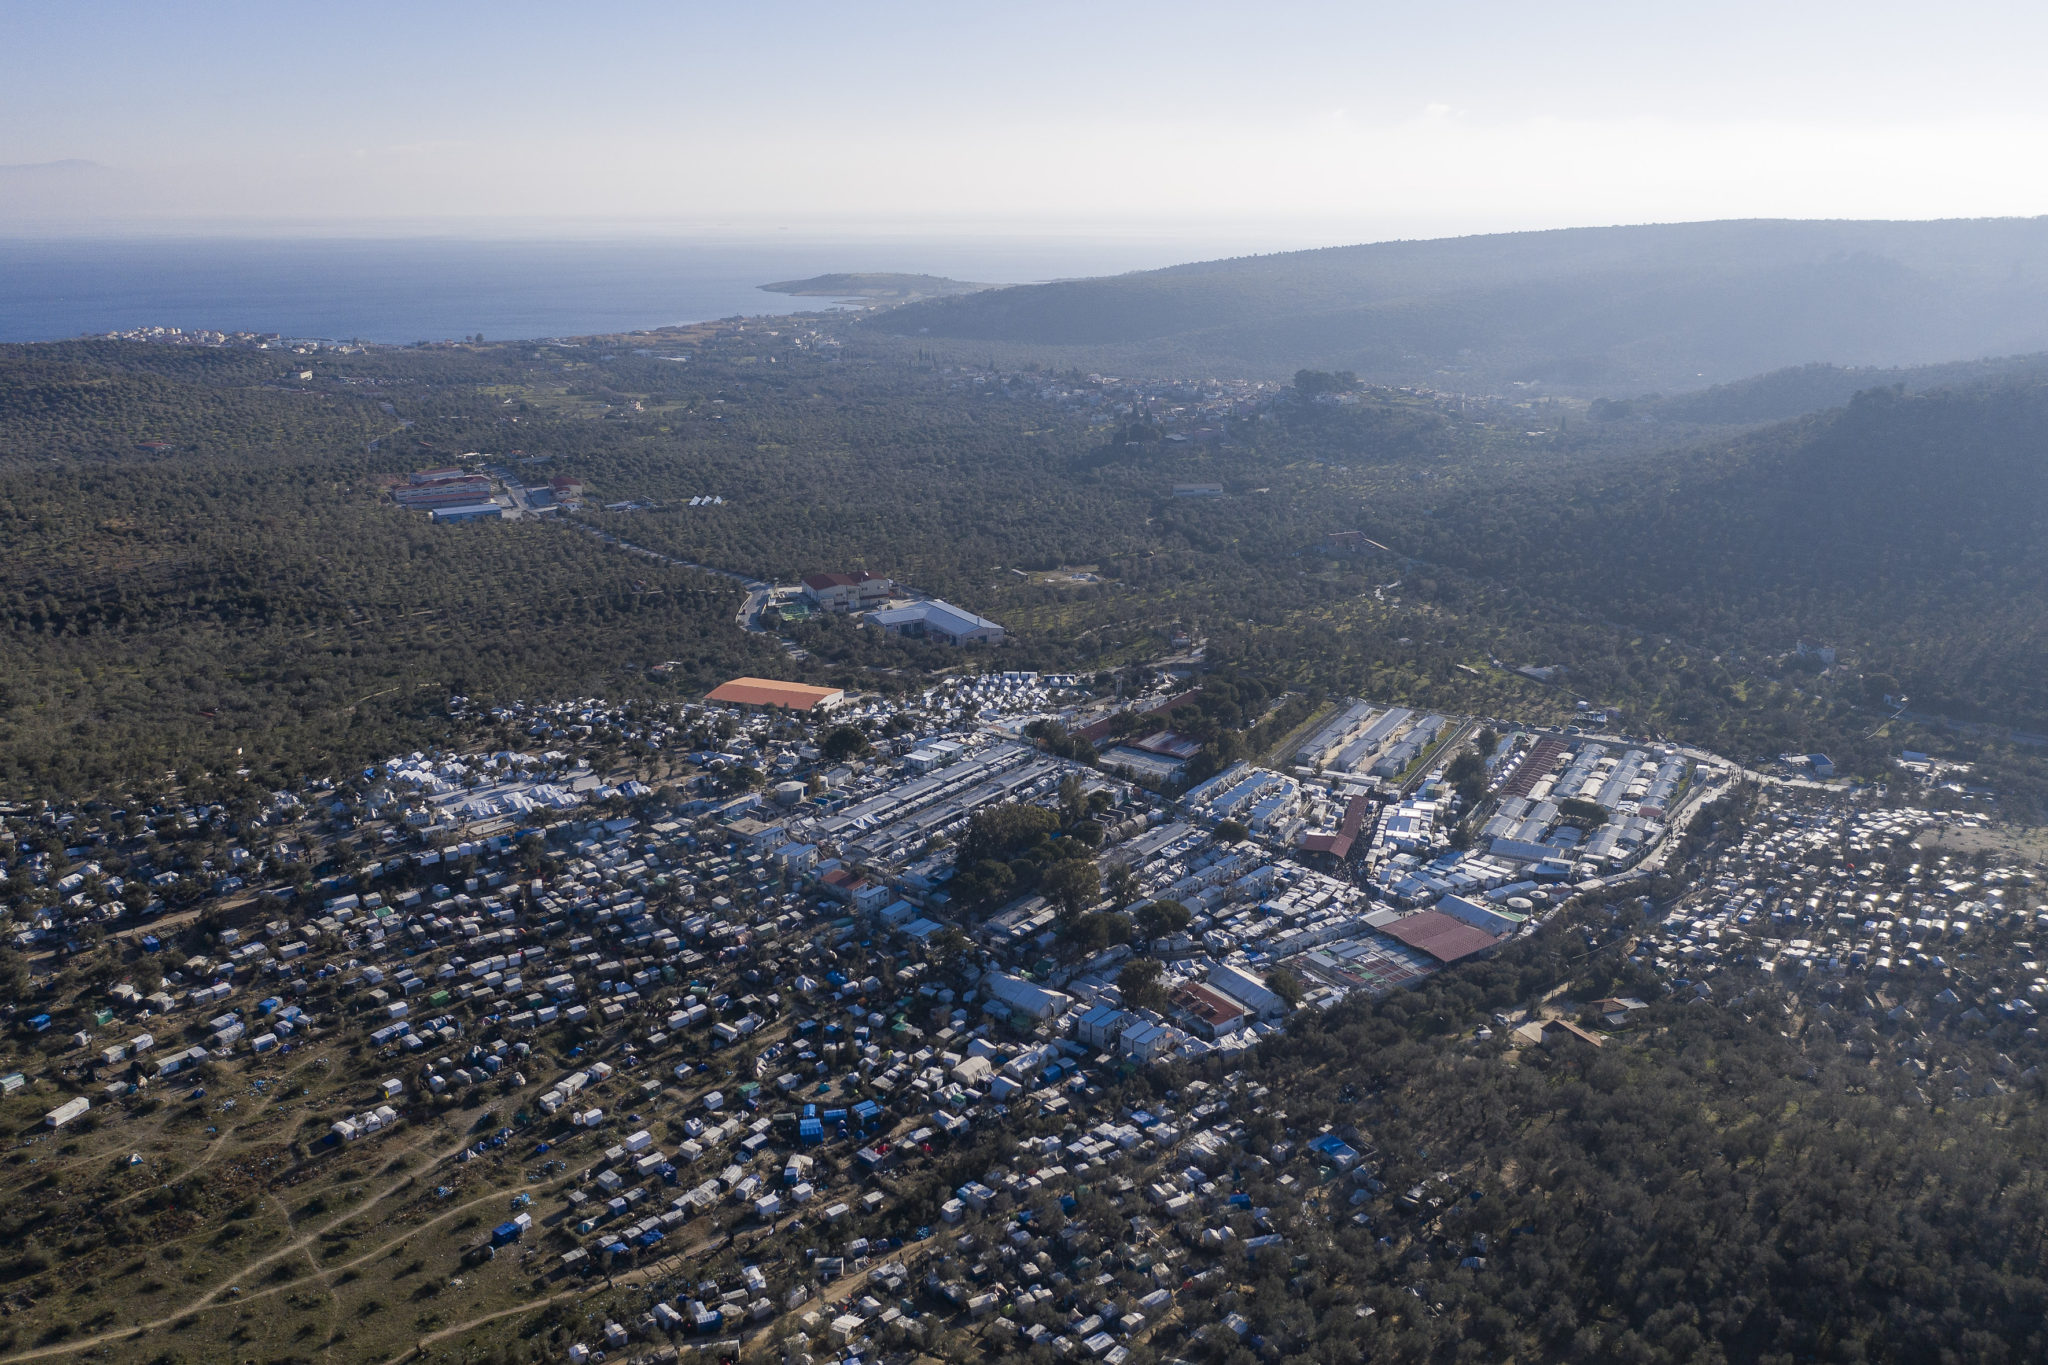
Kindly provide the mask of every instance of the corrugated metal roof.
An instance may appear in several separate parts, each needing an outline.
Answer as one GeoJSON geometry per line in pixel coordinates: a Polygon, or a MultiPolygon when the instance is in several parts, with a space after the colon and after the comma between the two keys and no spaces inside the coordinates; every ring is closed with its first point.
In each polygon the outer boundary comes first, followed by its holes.
{"type": "Polygon", "coordinates": [[[1494,936],[1439,911],[1431,910],[1403,918],[1383,928],[1382,932],[1443,962],[1449,963],[1493,947],[1499,940],[1494,936]]]}
{"type": "Polygon", "coordinates": [[[876,624],[884,627],[923,622],[929,628],[934,626],[948,634],[957,635],[985,629],[1002,629],[997,623],[938,599],[933,599],[899,608],[892,608],[872,613],[869,619],[876,624]]]}
{"type": "Polygon", "coordinates": [[[711,701],[747,705],[779,706],[797,710],[809,710],[819,705],[835,703],[844,697],[843,690],[751,677],[742,677],[723,684],[708,694],[707,699],[711,701]]]}

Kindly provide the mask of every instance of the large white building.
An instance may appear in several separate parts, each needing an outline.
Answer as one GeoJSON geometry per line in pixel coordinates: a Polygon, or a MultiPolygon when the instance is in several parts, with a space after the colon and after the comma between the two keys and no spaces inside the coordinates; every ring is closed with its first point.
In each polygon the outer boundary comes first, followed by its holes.
{"type": "Polygon", "coordinates": [[[1278,1018],[1288,1012],[1285,1002],[1267,986],[1264,980],[1229,962],[1215,965],[1206,978],[1208,984],[1251,1008],[1253,1013],[1264,1019],[1278,1018]]]}
{"type": "Polygon", "coordinates": [[[938,599],[931,599],[871,612],[865,619],[888,633],[942,641],[956,646],[972,643],[996,643],[1004,637],[1005,631],[1001,625],[938,599]]]}
{"type": "Polygon", "coordinates": [[[1001,972],[992,972],[980,983],[989,996],[1016,1011],[1042,1021],[1059,1017],[1072,1007],[1073,999],[1061,991],[1052,990],[1001,972]]]}

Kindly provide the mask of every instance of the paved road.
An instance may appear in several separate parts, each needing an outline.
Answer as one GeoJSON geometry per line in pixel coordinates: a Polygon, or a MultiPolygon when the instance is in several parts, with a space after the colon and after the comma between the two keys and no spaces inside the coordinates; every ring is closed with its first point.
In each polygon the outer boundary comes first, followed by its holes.
{"type": "Polygon", "coordinates": [[[742,629],[757,633],[763,633],[760,617],[768,599],[771,589],[769,585],[750,581],[747,585],[748,594],[736,618],[736,622],[742,629]]]}
{"type": "Polygon", "coordinates": [[[522,481],[510,471],[499,465],[485,466],[484,472],[501,482],[510,501],[513,519],[521,519],[537,515],[528,498],[522,481]]]}
{"type": "Polygon", "coordinates": [[[1682,746],[1677,752],[1697,762],[1729,767],[1735,775],[1766,785],[1773,785],[1807,790],[1845,793],[1848,788],[1844,784],[1823,782],[1806,778],[1787,778],[1751,770],[1733,761],[1706,751],[1682,746]]]}
{"type": "Polygon", "coordinates": [[[1421,765],[1399,786],[1398,795],[1404,798],[1411,794],[1431,772],[1440,765],[1436,762],[1445,755],[1455,753],[1466,737],[1474,731],[1479,722],[1469,719],[1458,723],[1447,738],[1438,742],[1429,750],[1430,762],[1421,765]]]}
{"type": "Polygon", "coordinates": [[[1638,863],[1631,873],[1647,876],[1654,875],[1662,869],[1677,841],[1704,806],[1726,794],[1731,782],[1725,778],[1717,784],[1697,787],[1686,796],[1666,824],[1664,833],[1653,850],[1638,863]]]}
{"type": "Polygon", "coordinates": [[[1720,756],[1693,748],[1682,748],[1678,751],[1697,762],[1713,764],[1727,769],[1714,783],[1697,787],[1688,794],[1666,824],[1665,832],[1656,845],[1636,866],[1615,879],[1653,875],[1663,868],[1674,845],[1701,808],[1726,794],[1739,778],[1770,786],[1845,794],[1845,787],[1808,779],[1779,777],[1750,770],[1720,756]]]}

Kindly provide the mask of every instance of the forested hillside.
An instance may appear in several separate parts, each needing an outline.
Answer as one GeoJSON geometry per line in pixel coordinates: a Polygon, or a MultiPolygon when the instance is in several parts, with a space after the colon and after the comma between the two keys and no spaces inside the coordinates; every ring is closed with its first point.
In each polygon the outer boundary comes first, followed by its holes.
{"type": "Polygon", "coordinates": [[[1610,421],[1634,418],[1671,423],[1730,425],[1776,422],[1845,405],[1856,393],[1875,388],[1896,388],[1911,392],[1980,384],[2006,378],[2018,379],[2048,375],[2048,356],[2028,355],[1921,366],[1849,368],[1818,363],[1778,370],[1710,388],[1667,396],[1613,397],[1595,400],[1592,410],[1595,420],[1610,421]]]}
{"type": "Polygon", "coordinates": [[[1375,381],[1497,391],[1519,383],[1590,396],[1684,391],[1810,362],[1857,366],[1912,365],[2048,349],[2048,220],[1983,220],[1924,223],[1751,221],[1568,230],[1377,244],[1200,263],[1116,277],[1021,287],[912,304],[871,323],[893,333],[989,342],[1055,363],[1153,373],[1232,373],[1279,377],[1304,366],[1354,371],[1375,381]]]}
{"type": "Polygon", "coordinates": [[[2044,489],[2033,434],[2044,415],[2039,384],[1872,398],[1770,431],[1640,420],[1585,421],[1562,408],[1394,393],[1270,390],[1230,417],[1185,419],[1079,376],[986,369],[887,340],[832,340],[787,323],[558,346],[453,346],[286,360],[273,354],[92,342],[0,350],[0,779],[10,793],[93,789],[196,770],[319,771],[435,741],[451,696],[689,695],[743,671],[895,691],[946,668],[1104,669],[1163,656],[1177,629],[1206,637],[1211,658],[1278,685],[1538,719],[1569,716],[1574,695],[1625,708],[1637,722],[1747,757],[1824,747],[1849,771],[1881,771],[1901,736],[1873,734],[1882,694],[1905,690],[1926,710],[2034,726],[2048,713],[2039,678],[2044,489]],[[800,657],[733,624],[742,593],[733,580],[623,550],[605,535],[683,562],[787,582],[819,570],[870,568],[998,619],[1013,638],[994,655],[887,637],[831,618],[784,628],[800,657]],[[432,526],[383,497],[384,484],[422,466],[490,462],[534,480],[567,475],[590,490],[566,522],[432,526]],[[1819,680],[1783,661],[1797,640],[1848,648],[1856,662],[1819,680]],[[1325,535],[1355,528],[1392,553],[1327,554],[1325,535]],[[1562,666],[1564,682],[1546,686],[1512,671],[1525,662],[1562,666]],[[1174,497],[1181,483],[1216,483],[1220,497],[1174,497]]]}
{"type": "MultiPolygon", "coordinates": [[[[1967,1105],[1930,1109],[1905,1073],[1851,1056],[1820,1017],[1788,1017],[1784,999],[1758,972],[1716,981],[1715,1004],[1662,1002],[1646,1015],[1651,1027],[1591,1049],[1513,1052],[1472,1038],[1472,1020],[1565,985],[1581,1000],[1629,977],[1627,924],[1596,911],[1576,934],[1566,927],[1370,1007],[1296,1020],[1253,1063],[1274,1093],[1254,1132],[1309,1134],[1325,1123],[1372,1138],[1390,1191],[1413,1190],[1415,1214],[1315,1237],[1302,1227],[1285,1251],[1247,1254],[1256,1289],[1232,1305],[1295,1358],[1335,1361],[1826,1362],[2018,1361],[2042,1350],[2041,1219],[2048,1195],[2037,1169],[2048,1138],[2033,1100],[1972,1113],[1967,1105]]],[[[1989,1062],[1993,1046],[1955,1032],[1941,1046],[1973,1047],[1989,1062]]],[[[1628,982],[1655,999],[1658,981],[1628,982]]]]}
{"type": "Polygon", "coordinates": [[[690,681],[769,660],[773,644],[729,628],[736,589],[704,575],[626,558],[590,537],[543,525],[436,527],[379,499],[378,480],[461,451],[405,431],[372,394],[391,392],[412,410],[419,391],[465,366],[463,356],[424,352],[402,358],[403,375],[366,394],[290,384],[279,361],[250,352],[183,351],[99,344],[0,351],[0,542],[10,547],[0,574],[0,772],[13,792],[72,791],[157,777],[161,770],[246,762],[262,773],[321,772],[438,735],[451,693],[510,695],[626,686],[652,664],[678,659],[690,681]]]}
{"type": "Polygon", "coordinates": [[[1528,601],[1566,601],[1641,630],[1673,632],[1720,649],[1785,647],[1800,639],[1861,647],[1871,694],[1906,691],[1926,710],[2037,726],[2048,721],[2048,688],[2042,683],[2044,583],[2048,574],[2048,471],[2041,434],[2048,422],[2048,385],[2029,380],[1909,396],[1887,388],[1865,391],[1843,409],[1772,428],[1735,442],[1612,466],[1549,498],[1478,490],[1464,509],[1420,525],[1423,552],[1514,586],[1528,601]]]}

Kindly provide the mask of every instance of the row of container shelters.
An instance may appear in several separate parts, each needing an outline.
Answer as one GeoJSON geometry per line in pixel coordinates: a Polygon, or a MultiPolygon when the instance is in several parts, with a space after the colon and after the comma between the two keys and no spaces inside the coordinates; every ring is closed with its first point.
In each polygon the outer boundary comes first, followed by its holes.
{"type": "Polygon", "coordinates": [[[1394,707],[1382,713],[1370,723],[1362,733],[1345,746],[1330,766],[1342,772],[1356,772],[1369,759],[1378,753],[1388,738],[1413,718],[1413,711],[1406,708],[1394,707]]]}
{"type": "Polygon", "coordinates": [[[1312,767],[1345,742],[1359,726],[1363,725],[1372,713],[1372,705],[1363,701],[1354,701],[1316,731],[1296,752],[1296,761],[1299,765],[1312,767]]]}

